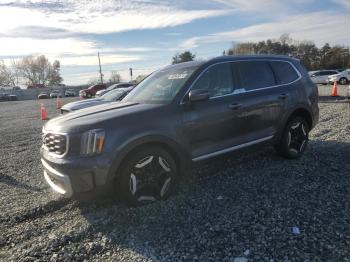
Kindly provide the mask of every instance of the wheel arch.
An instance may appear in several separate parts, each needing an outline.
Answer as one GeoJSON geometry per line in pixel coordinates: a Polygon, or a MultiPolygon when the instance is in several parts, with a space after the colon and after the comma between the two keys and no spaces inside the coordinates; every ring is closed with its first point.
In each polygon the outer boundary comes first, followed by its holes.
{"type": "Polygon", "coordinates": [[[108,176],[110,181],[118,178],[118,172],[122,167],[126,159],[134,152],[143,148],[152,146],[156,146],[161,148],[165,150],[174,157],[175,162],[179,168],[179,173],[182,177],[186,172],[191,164],[190,158],[187,152],[176,142],[172,139],[162,135],[149,135],[149,136],[138,138],[130,142],[117,151],[115,156],[108,176]]]}
{"type": "Polygon", "coordinates": [[[307,107],[303,106],[298,106],[292,110],[287,114],[286,115],[280,127],[276,137],[276,141],[279,141],[285,129],[287,124],[292,118],[297,116],[302,117],[305,119],[309,127],[309,129],[310,131],[313,127],[313,120],[311,112],[307,107]]]}
{"type": "Polygon", "coordinates": [[[312,129],[313,125],[313,121],[312,116],[310,112],[310,111],[305,108],[301,107],[294,110],[290,115],[285,123],[286,124],[288,123],[291,118],[298,116],[304,118],[306,121],[310,130],[312,129]]]}

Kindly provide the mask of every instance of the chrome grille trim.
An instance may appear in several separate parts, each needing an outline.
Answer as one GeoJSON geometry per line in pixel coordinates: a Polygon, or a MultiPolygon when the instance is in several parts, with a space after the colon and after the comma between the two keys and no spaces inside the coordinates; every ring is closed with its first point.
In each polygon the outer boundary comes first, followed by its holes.
{"type": "Polygon", "coordinates": [[[68,152],[69,148],[69,138],[68,134],[64,133],[54,132],[43,130],[42,139],[43,144],[43,148],[49,152],[49,155],[51,155],[54,157],[61,158],[65,156],[68,152]]]}

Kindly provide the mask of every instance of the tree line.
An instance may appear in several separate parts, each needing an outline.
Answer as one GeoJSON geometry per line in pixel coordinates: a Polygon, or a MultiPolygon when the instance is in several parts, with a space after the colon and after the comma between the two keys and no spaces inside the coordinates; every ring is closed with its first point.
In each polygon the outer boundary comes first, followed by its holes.
{"type": "MultiPolygon", "coordinates": [[[[269,39],[258,42],[243,42],[234,44],[229,50],[223,52],[223,55],[247,55],[264,54],[285,55],[294,57],[300,59],[301,63],[305,66],[307,70],[334,69],[344,69],[350,67],[350,57],[349,48],[339,45],[330,46],[330,44],[326,43],[320,48],[315,45],[312,41],[298,41],[291,38],[287,33],[276,39],[269,39]]],[[[175,55],[172,60],[173,64],[195,60],[195,55],[188,51],[175,55]]]]}
{"type": "Polygon", "coordinates": [[[18,60],[12,60],[10,65],[6,65],[4,61],[0,61],[0,86],[10,86],[14,87],[23,84],[28,86],[39,85],[54,85],[61,84],[63,80],[60,74],[60,62],[56,59],[52,64],[44,55],[36,56],[31,56],[18,60]]]}

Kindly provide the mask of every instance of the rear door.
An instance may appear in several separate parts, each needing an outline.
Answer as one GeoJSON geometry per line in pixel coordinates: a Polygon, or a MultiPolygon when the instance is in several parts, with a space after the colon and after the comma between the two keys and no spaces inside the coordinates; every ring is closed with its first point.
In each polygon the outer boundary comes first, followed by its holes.
{"type": "Polygon", "coordinates": [[[237,112],[237,123],[239,123],[240,133],[240,144],[257,141],[269,140],[277,131],[278,124],[283,114],[284,109],[293,91],[291,85],[285,84],[294,80],[285,79],[280,79],[275,72],[277,69],[282,75],[287,75],[292,66],[289,63],[281,61],[261,61],[239,61],[232,64],[235,76],[238,80],[238,87],[232,103],[239,105],[237,112]]]}

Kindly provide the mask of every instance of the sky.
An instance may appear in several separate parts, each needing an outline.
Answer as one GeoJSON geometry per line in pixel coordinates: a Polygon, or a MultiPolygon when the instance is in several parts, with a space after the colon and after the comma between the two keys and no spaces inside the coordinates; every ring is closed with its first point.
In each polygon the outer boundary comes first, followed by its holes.
{"type": "Polygon", "coordinates": [[[270,38],[277,38],[284,33],[297,40],[310,40],[320,47],[326,43],[350,46],[350,0],[173,0],[96,0],[92,1],[82,0],[11,0],[0,0],[0,60],[9,61],[31,55],[46,55],[51,61],[58,59],[61,63],[61,72],[65,84],[70,85],[86,84],[90,80],[99,77],[97,51],[101,56],[102,70],[106,80],[112,71],[117,71],[125,81],[130,81],[129,68],[133,68],[133,75],[147,74],[171,63],[174,54],[189,50],[195,54],[197,59],[206,59],[221,55],[223,51],[229,49],[235,43],[246,41],[258,41],[270,38]]]}

